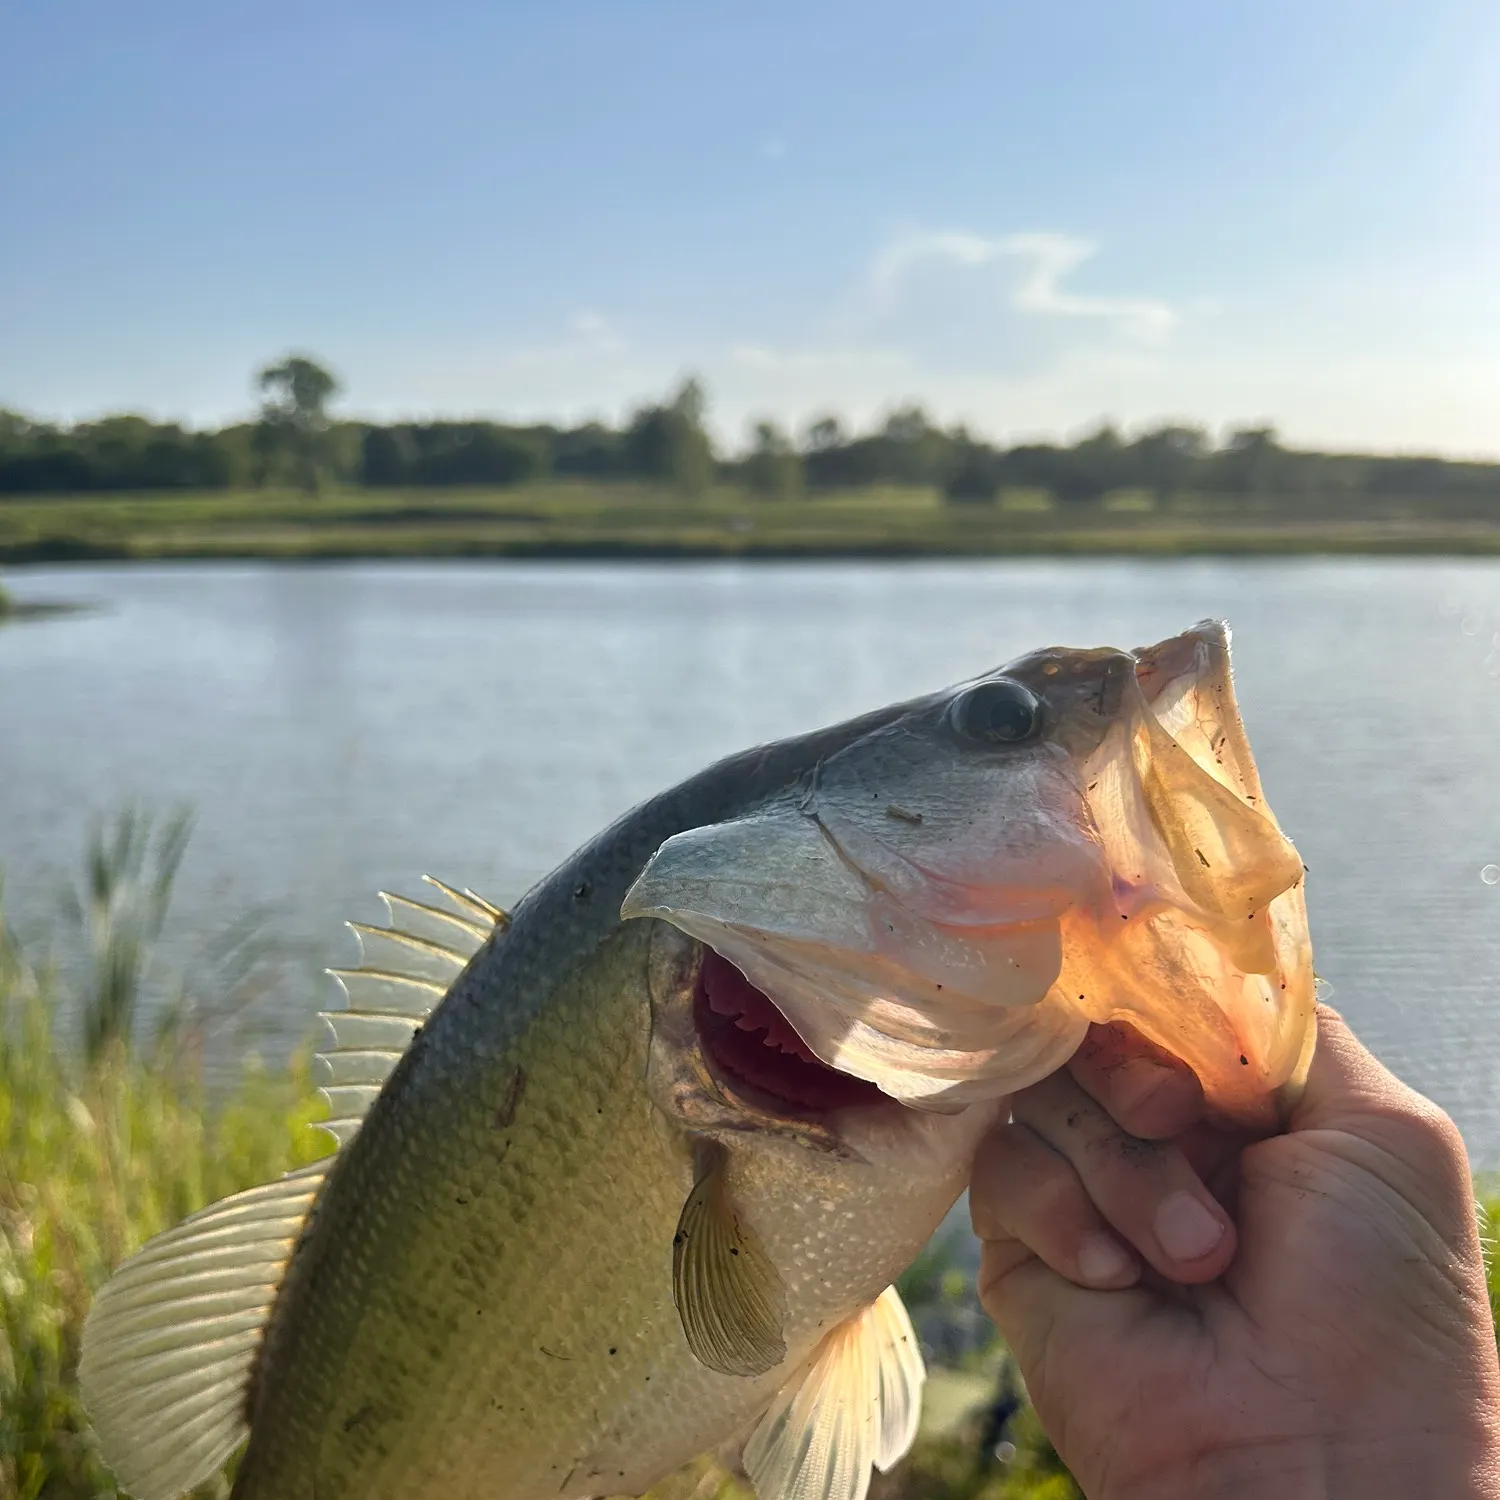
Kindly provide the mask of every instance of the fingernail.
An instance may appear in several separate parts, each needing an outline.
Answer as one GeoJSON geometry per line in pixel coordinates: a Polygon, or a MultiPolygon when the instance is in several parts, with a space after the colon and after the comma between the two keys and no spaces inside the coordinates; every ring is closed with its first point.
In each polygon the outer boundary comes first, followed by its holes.
{"type": "Polygon", "coordinates": [[[1157,1238],[1163,1250],[1175,1261],[1189,1262],[1203,1258],[1222,1240],[1226,1226],[1202,1202],[1186,1191],[1178,1191],[1166,1198],[1155,1211],[1154,1226],[1157,1238]]]}
{"type": "Polygon", "coordinates": [[[1095,1232],[1085,1237],[1080,1246],[1077,1257],[1079,1276],[1088,1283],[1104,1284],[1118,1281],[1132,1269],[1131,1259],[1117,1241],[1105,1233],[1095,1232]]]}

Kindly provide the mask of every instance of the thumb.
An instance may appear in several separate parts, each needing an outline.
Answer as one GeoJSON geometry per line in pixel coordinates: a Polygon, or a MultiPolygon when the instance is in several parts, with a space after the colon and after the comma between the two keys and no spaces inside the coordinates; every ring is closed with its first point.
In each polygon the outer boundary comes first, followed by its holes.
{"type": "Polygon", "coordinates": [[[1303,1095],[1293,1109],[1286,1129],[1289,1136],[1317,1132],[1323,1145],[1361,1167],[1394,1190],[1448,1236],[1467,1245],[1472,1233],[1472,1175],[1462,1138],[1450,1117],[1438,1106],[1399,1080],[1360,1042],[1338,1012],[1319,1005],[1316,1048],[1303,1095]]]}
{"type": "Polygon", "coordinates": [[[1290,1113],[1288,1133],[1318,1129],[1347,1129],[1358,1126],[1413,1094],[1359,1041],[1342,1016],[1328,1005],[1318,1005],[1316,1044],[1304,1090],[1290,1113]]]}

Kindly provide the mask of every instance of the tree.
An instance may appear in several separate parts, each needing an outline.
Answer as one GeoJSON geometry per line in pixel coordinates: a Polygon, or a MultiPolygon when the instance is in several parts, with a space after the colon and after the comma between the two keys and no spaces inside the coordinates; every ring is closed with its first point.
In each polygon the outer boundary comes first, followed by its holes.
{"type": "Polygon", "coordinates": [[[1278,444],[1274,427],[1238,428],[1231,435],[1225,447],[1217,456],[1217,465],[1223,477],[1221,487],[1228,492],[1246,495],[1259,495],[1269,493],[1277,488],[1285,469],[1285,454],[1278,444]]]}
{"type": "Polygon", "coordinates": [[[743,463],[743,471],[746,483],[753,492],[764,497],[783,500],[794,498],[803,491],[803,473],[801,459],[790,440],[777,425],[769,421],[761,421],[755,424],[751,451],[743,463]]]}
{"type": "Polygon", "coordinates": [[[1107,422],[1075,444],[1072,450],[1071,483],[1064,481],[1072,499],[1097,499],[1113,488],[1121,486],[1126,477],[1125,446],[1117,429],[1107,422]]]}
{"type": "Polygon", "coordinates": [[[374,487],[399,485],[410,481],[415,464],[410,438],[403,427],[369,427],[363,434],[361,444],[360,477],[363,484],[374,487]]]}
{"type": "Polygon", "coordinates": [[[954,436],[955,461],[943,488],[948,501],[986,503],[995,501],[1000,482],[999,457],[993,448],[975,441],[961,429],[954,436]]]}
{"type": "Polygon", "coordinates": [[[1167,425],[1142,434],[1131,446],[1130,452],[1138,481],[1162,497],[1193,487],[1190,481],[1201,469],[1209,450],[1206,434],[1202,428],[1182,425],[1167,425]]]}
{"type": "Polygon", "coordinates": [[[887,417],[883,430],[883,436],[893,444],[914,445],[921,442],[932,428],[925,411],[918,405],[912,404],[892,411],[887,417]]]}
{"type": "Polygon", "coordinates": [[[908,405],[890,412],[877,439],[874,456],[880,478],[901,483],[923,485],[944,483],[951,465],[951,439],[931,423],[925,411],[919,405],[908,405]]]}
{"type": "Polygon", "coordinates": [[[289,468],[299,486],[308,494],[317,493],[329,460],[327,404],[340,390],[339,382],[330,372],[308,357],[294,354],[259,370],[256,383],[263,396],[257,445],[262,481],[281,465],[289,468]]]}
{"type": "Polygon", "coordinates": [[[804,438],[804,447],[810,452],[824,452],[843,446],[847,440],[840,419],[835,414],[826,414],[811,421],[805,431],[804,438]]]}
{"type": "Polygon", "coordinates": [[[625,460],[630,472],[646,477],[666,481],[690,496],[704,493],[713,474],[713,448],[703,425],[706,400],[703,388],[696,378],[689,377],[666,405],[647,406],[636,412],[624,437],[625,460]]]}

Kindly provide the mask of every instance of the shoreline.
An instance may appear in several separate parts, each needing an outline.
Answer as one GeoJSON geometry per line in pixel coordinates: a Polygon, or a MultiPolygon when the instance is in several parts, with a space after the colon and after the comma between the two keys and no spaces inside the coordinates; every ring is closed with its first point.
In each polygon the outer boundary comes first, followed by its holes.
{"type": "Polygon", "coordinates": [[[1103,556],[1379,555],[1500,556],[1500,507],[1411,497],[1358,507],[1341,497],[1173,495],[1137,504],[1034,502],[1021,505],[947,501],[930,486],[874,486],[783,500],[753,499],[722,485],[696,498],[641,485],[550,482],[508,487],[373,491],[344,487],[309,497],[282,490],[0,497],[0,566],[128,561],[458,559],[688,560],[905,559],[1103,556]]]}
{"type": "Polygon", "coordinates": [[[479,537],[363,540],[315,537],[222,541],[207,539],[175,543],[148,538],[106,542],[57,536],[24,543],[0,543],[0,567],[17,570],[75,564],[246,561],[306,562],[516,560],[697,562],[714,560],[780,563],[791,561],[876,561],[1096,557],[1398,556],[1462,558],[1500,556],[1500,528],[1488,534],[1451,535],[1438,532],[1398,535],[1335,531],[1296,533],[1072,533],[1034,534],[981,545],[955,545],[936,538],[930,543],[905,538],[844,543],[814,543],[736,538],[672,541],[601,537],[593,539],[495,539],[479,537]]]}

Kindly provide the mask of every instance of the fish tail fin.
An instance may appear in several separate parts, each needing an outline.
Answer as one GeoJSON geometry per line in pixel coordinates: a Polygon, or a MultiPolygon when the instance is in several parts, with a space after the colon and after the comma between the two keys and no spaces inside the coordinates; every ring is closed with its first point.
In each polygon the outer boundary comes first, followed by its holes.
{"type": "Polygon", "coordinates": [[[334,1160],[329,1158],[219,1201],[155,1238],[121,1266],[96,1297],[85,1324],[79,1370],[80,1389],[104,1458],[124,1488],[140,1500],[173,1500],[210,1477],[248,1436],[248,1393],[257,1351],[281,1280],[308,1213],[334,1160]]]}

